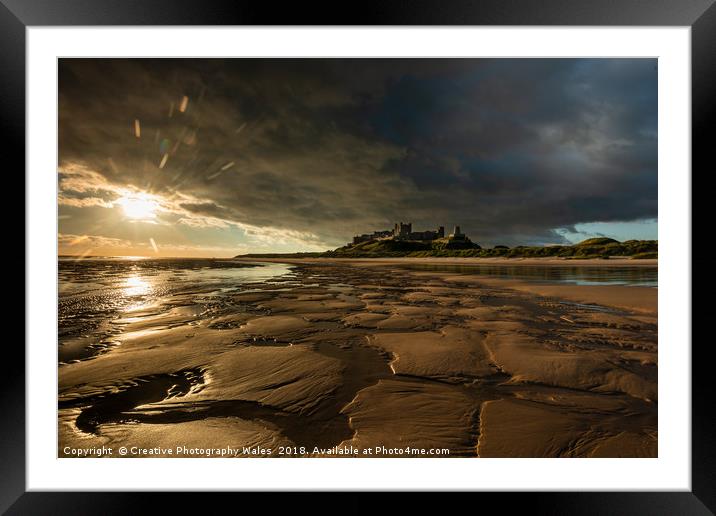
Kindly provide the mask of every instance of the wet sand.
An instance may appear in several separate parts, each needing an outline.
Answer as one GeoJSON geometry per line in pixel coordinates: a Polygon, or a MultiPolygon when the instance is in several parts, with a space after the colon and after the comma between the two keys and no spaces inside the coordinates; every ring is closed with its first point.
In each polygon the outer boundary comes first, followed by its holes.
{"type": "MultiPolygon", "coordinates": [[[[384,451],[370,456],[396,456],[386,448],[446,449],[451,457],[657,457],[657,289],[647,287],[552,285],[458,273],[407,270],[399,267],[406,259],[334,260],[279,260],[296,265],[292,274],[272,283],[257,283],[208,314],[193,310],[192,293],[174,295],[157,304],[124,313],[111,347],[100,355],[59,367],[59,456],[67,456],[64,447],[118,446],[165,449],[183,445],[190,447],[236,447],[246,449],[237,456],[254,456],[252,450],[264,449],[264,456],[279,456],[280,447],[299,451],[294,455],[331,456],[331,447],[356,450],[376,447],[384,451]]],[[[494,259],[409,259],[411,263],[444,263],[449,260],[498,262],[494,259]]],[[[539,264],[578,265],[579,260],[537,260],[539,264]]],[[[588,260],[590,266],[619,265],[622,260],[588,260]]]]}

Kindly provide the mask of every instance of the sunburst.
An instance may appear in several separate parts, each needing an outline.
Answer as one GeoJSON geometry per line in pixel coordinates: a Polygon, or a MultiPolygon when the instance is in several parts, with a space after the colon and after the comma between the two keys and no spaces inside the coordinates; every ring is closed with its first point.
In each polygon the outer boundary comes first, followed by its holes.
{"type": "Polygon", "coordinates": [[[114,202],[122,207],[123,213],[128,219],[150,221],[156,219],[156,212],[159,207],[158,203],[155,201],[151,195],[143,193],[131,194],[122,197],[114,202]]]}

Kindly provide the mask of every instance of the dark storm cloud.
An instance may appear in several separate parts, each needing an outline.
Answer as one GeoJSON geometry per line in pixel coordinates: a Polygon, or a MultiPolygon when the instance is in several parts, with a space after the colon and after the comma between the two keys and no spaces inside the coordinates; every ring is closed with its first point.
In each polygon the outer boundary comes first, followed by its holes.
{"type": "MultiPolygon", "coordinates": [[[[273,60],[61,60],[59,80],[60,132],[60,167],[83,166],[115,185],[129,185],[162,196],[189,195],[180,205],[185,212],[246,225],[312,233],[328,244],[341,243],[355,233],[387,228],[396,220],[412,220],[417,227],[459,224],[478,241],[506,244],[561,241],[556,229],[593,221],[622,221],[657,217],[657,61],[649,59],[273,60]],[[181,110],[183,96],[189,98],[185,111],[181,110]],[[140,137],[135,135],[135,119],[139,121],[140,137]]],[[[83,193],[74,190],[65,197],[78,205],[83,193]]]]}

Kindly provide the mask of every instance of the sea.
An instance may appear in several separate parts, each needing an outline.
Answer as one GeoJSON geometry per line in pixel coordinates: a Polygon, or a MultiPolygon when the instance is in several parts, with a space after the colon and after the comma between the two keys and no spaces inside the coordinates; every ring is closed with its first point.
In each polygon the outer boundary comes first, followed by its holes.
{"type": "Polygon", "coordinates": [[[59,360],[61,364],[83,359],[103,351],[113,345],[112,336],[120,331],[112,322],[120,317],[162,304],[171,299],[191,297],[193,310],[198,317],[211,314],[224,307],[232,294],[249,290],[255,285],[275,282],[280,279],[290,282],[293,266],[273,263],[248,263],[244,261],[222,259],[182,258],[155,259],[116,257],[89,258],[59,257],[58,262],[58,320],[59,360]]]}

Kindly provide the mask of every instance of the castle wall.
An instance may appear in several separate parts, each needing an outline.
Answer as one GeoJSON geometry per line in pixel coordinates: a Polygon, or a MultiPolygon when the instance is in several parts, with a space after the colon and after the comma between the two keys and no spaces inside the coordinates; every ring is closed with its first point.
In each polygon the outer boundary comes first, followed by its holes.
{"type": "MultiPolygon", "coordinates": [[[[395,224],[393,230],[375,231],[371,234],[366,234],[354,236],[353,241],[353,245],[368,241],[391,237],[397,239],[430,241],[442,238],[445,238],[445,227],[440,225],[437,231],[430,230],[412,232],[412,223],[406,223],[400,222],[395,224]]],[[[460,232],[459,226],[455,226],[455,230],[453,234],[449,235],[450,238],[466,238],[460,232]]]]}

